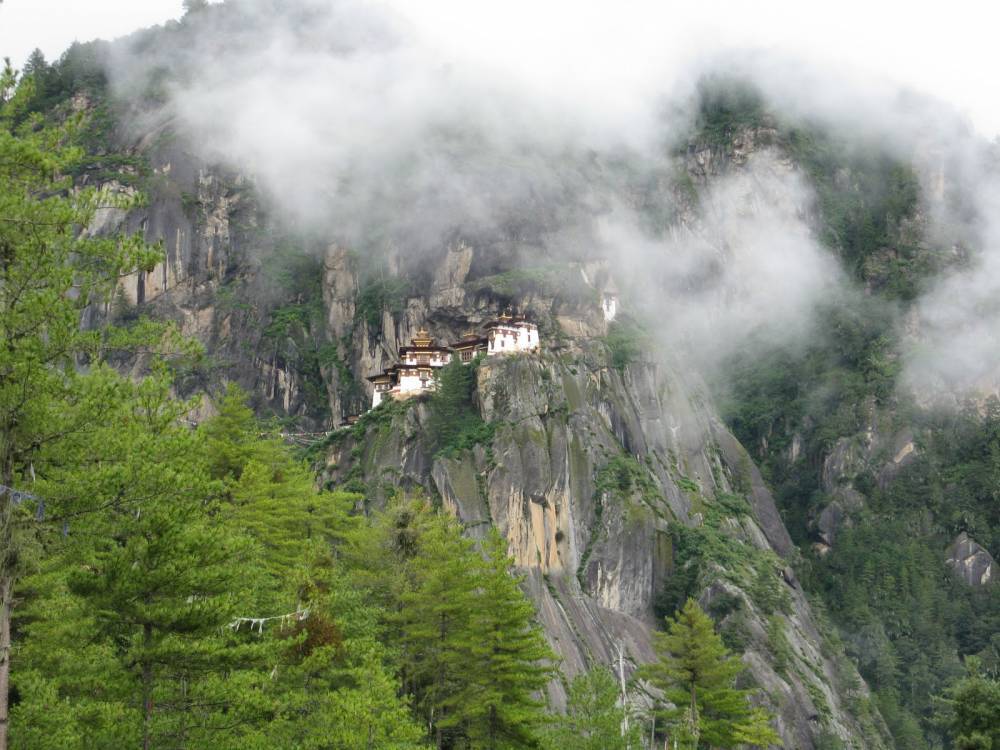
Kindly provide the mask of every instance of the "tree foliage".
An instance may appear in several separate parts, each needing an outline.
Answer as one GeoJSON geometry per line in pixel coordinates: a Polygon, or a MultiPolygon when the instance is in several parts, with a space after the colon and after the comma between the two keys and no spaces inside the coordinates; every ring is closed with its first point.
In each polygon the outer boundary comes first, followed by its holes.
{"type": "Polygon", "coordinates": [[[399,644],[402,682],[435,745],[440,748],[529,748],[536,744],[545,708],[535,697],[551,676],[554,657],[534,619],[534,612],[511,573],[504,540],[494,533],[486,539],[482,550],[462,535],[457,521],[434,513],[418,499],[396,503],[377,517],[373,528],[362,533],[350,555],[362,559],[387,555],[392,563],[368,576],[366,581],[385,608],[390,641],[399,644]]]}
{"type": "Polygon", "coordinates": [[[938,702],[936,717],[938,723],[946,732],[955,750],[990,750],[1000,747],[1000,681],[984,672],[980,661],[973,657],[966,660],[967,675],[949,688],[938,702]]]}
{"type": "Polygon", "coordinates": [[[662,692],[671,705],[660,712],[671,733],[687,748],[729,748],[741,745],[762,746],[780,743],[779,737],[769,725],[770,717],[763,709],[753,707],[749,700],[755,691],[734,688],[734,682],[744,669],[738,658],[730,654],[714,630],[714,624],[693,599],[689,599],[675,617],[667,621],[667,632],[656,634],[654,646],[659,660],[641,669],[641,675],[662,692]]]}
{"type": "Polygon", "coordinates": [[[338,748],[417,747],[421,734],[402,699],[390,652],[379,638],[378,614],[361,591],[353,590],[332,551],[355,524],[348,514],[356,497],[315,491],[286,451],[251,432],[232,428],[243,407],[236,392],[228,392],[219,418],[194,431],[178,420],[190,405],[171,402],[165,380],[140,382],[141,407],[130,399],[87,451],[41,486],[54,511],[77,518],[66,536],[55,535],[39,572],[27,580],[32,594],[18,623],[27,640],[17,659],[14,747],[242,747],[247,746],[321,748],[336,736],[338,748]],[[244,451],[221,477],[217,457],[238,455],[235,443],[244,451]],[[67,710],[46,718],[44,702],[55,698],[67,710]],[[269,455],[282,470],[260,474],[261,456],[269,455]],[[58,722],[57,740],[40,738],[58,722]],[[324,513],[305,512],[327,502],[324,513]],[[229,491],[236,475],[238,492],[229,491]]]}
{"type": "Polygon", "coordinates": [[[641,726],[629,707],[620,706],[620,687],[616,678],[607,667],[596,667],[575,677],[569,687],[566,714],[555,717],[545,736],[543,746],[548,750],[560,750],[571,747],[581,750],[624,750],[641,747],[641,726]],[[627,719],[628,729],[623,728],[627,719]]]}
{"type": "Polygon", "coordinates": [[[0,105],[0,361],[0,523],[0,748],[5,745],[7,728],[9,625],[18,579],[32,568],[30,546],[34,543],[44,511],[37,502],[33,519],[12,489],[44,475],[89,439],[128,393],[128,386],[100,363],[112,352],[142,344],[155,350],[165,342],[164,328],[140,325],[130,330],[90,330],[80,325],[83,312],[90,306],[106,303],[122,275],[150,268],[160,256],[138,236],[91,237],[79,230],[89,225],[98,208],[106,206],[128,207],[134,203],[98,189],[74,189],[65,174],[82,152],[71,146],[73,126],[11,130],[16,123],[18,97],[31,90],[32,71],[41,72],[45,58],[34,54],[31,69],[11,96],[14,77],[8,64],[2,79],[3,96],[0,105]]]}
{"type": "Polygon", "coordinates": [[[431,399],[427,431],[433,450],[440,455],[451,455],[470,448],[479,443],[489,443],[492,439],[493,427],[483,421],[474,405],[473,398],[479,361],[475,360],[469,364],[463,364],[456,356],[446,365],[438,369],[436,375],[436,389],[431,399]]]}

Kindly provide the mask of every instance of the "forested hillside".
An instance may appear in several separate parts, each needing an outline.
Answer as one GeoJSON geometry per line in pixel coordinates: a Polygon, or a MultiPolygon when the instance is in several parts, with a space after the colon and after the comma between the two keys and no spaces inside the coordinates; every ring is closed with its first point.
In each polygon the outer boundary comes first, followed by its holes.
{"type": "Polygon", "coordinates": [[[1000,602],[995,559],[1000,552],[1000,364],[991,344],[998,154],[934,102],[906,101],[880,124],[792,107],[779,86],[731,71],[705,72],[673,107],[660,107],[653,144],[585,136],[500,86],[469,100],[466,77],[414,55],[401,30],[372,13],[312,2],[187,3],[184,18],[113,42],[76,43],[57,60],[7,61],[0,93],[0,748],[528,748],[779,747],[813,749],[1000,747],[1000,602]],[[477,335],[510,311],[538,326],[538,350],[454,360],[436,371],[433,390],[372,408],[372,377],[391,370],[422,335],[446,346],[477,335]],[[376,96],[364,69],[401,83],[376,96]]]}

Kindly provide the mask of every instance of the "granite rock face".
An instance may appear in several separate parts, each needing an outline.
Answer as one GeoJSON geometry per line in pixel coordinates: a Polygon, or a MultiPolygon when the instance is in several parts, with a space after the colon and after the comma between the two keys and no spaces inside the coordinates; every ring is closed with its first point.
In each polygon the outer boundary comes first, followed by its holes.
{"type": "Polygon", "coordinates": [[[961,580],[972,587],[982,587],[990,584],[993,579],[995,571],[995,561],[988,551],[980,545],[965,532],[961,532],[949,547],[946,553],[946,563],[961,580]]]}
{"type": "MultiPolygon", "coordinates": [[[[488,359],[478,371],[476,399],[482,417],[496,425],[493,443],[452,458],[428,454],[424,429],[429,407],[424,402],[369,427],[362,437],[348,430],[333,443],[324,478],[335,482],[360,471],[368,485],[382,488],[378,503],[393,489],[422,487],[458,518],[473,538],[494,527],[503,533],[567,678],[597,663],[611,664],[621,648],[631,669],[653,657],[651,645],[656,598],[676,568],[672,530],[700,526],[726,495],[743,494],[751,512],[725,517],[719,528],[748,560],[768,560],[758,574],[773,577],[788,605],[776,613],[755,600],[750,578],[719,565],[702,581],[699,599],[706,608],[738,600],[739,617],[747,642],[744,660],[777,717],[786,747],[813,748],[821,732],[834,733],[850,747],[880,747],[878,733],[861,727],[848,708],[852,695],[843,687],[845,670],[855,677],[853,690],[865,690],[852,668],[830,649],[785,558],[795,553],[767,489],[745,451],[718,420],[703,389],[661,363],[639,360],[619,371],[602,364],[600,342],[578,341],[576,351],[555,351],[488,359]],[[606,482],[607,467],[627,460],[643,478],[622,489],[606,482]],[[787,645],[776,655],[775,638],[787,645]]],[[[562,682],[550,685],[550,698],[558,706],[566,699],[562,682]]]]}
{"type": "MultiPolygon", "coordinates": [[[[379,273],[405,281],[405,291],[391,300],[377,295],[363,257],[329,239],[310,249],[319,296],[276,292],[265,266],[283,251],[251,180],[196,159],[174,140],[163,145],[137,144],[160,179],[147,207],[100,217],[90,231],[134,230],[164,244],[166,259],[155,271],[124,280],[121,291],[127,304],[178,323],[182,330],[204,342],[210,364],[183,384],[190,390],[216,390],[230,380],[249,390],[259,411],[296,419],[304,429],[327,430],[371,403],[367,377],[396,362],[399,350],[423,326],[444,343],[454,341],[511,305],[540,324],[542,353],[487,360],[477,373],[476,404],[483,419],[496,425],[492,442],[454,457],[435,457],[426,444],[427,404],[419,402],[362,432],[347,430],[332,436],[323,481],[362,479],[373,507],[398,490],[427,492],[458,517],[473,538],[494,527],[503,534],[567,678],[625,652],[629,670],[651,659],[657,598],[680,564],[674,542],[677,530],[703,528],[711,515],[724,543],[735,553],[729,563],[713,561],[698,583],[697,597],[727,627],[738,625],[745,647],[744,660],[776,716],[785,747],[813,749],[822,734],[838,736],[847,748],[887,747],[878,715],[863,724],[850,707],[868,692],[856,671],[831,647],[790,568],[796,551],[752,458],[720,421],[705,388],[695,376],[661,355],[641,354],[623,368],[610,367],[600,298],[611,282],[606,261],[583,252],[553,271],[525,274],[545,250],[530,243],[456,241],[417,259],[391,246],[383,251],[379,273]],[[785,604],[777,609],[759,600],[753,583],[763,579],[785,604]],[[290,326],[275,333],[281,309],[293,311],[290,326]],[[725,498],[742,497],[748,511],[732,512],[725,498]],[[613,477],[623,466],[628,480],[613,477]]],[[[712,179],[720,155],[693,152],[690,166],[700,181],[712,179]]],[[[565,684],[555,680],[548,691],[555,706],[565,703],[565,684]]],[[[749,154],[768,134],[748,132],[742,144],[749,154]]],[[[738,166],[747,156],[742,151],[727,161],[738,166]]]]}

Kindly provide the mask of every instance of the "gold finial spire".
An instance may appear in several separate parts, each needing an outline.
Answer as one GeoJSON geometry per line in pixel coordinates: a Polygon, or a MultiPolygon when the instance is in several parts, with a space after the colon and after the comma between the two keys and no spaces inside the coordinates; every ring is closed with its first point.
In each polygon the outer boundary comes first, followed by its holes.
{"type": "Polygon", "coordinates": [[[430,346],[433,342],[433,340],[426,328],[421,327],[411,341],[412,345],[416,347],[425,347],[430,346]]]}

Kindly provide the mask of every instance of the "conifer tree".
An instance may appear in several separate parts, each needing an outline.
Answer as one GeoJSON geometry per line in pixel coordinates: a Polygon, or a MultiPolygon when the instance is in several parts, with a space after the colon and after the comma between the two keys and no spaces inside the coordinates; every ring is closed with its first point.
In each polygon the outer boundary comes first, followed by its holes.
{"type": "Polygon", "coordinates": [[[437,451],[446,450],[456,446],[462,433],[475,427],[480,420],[472,405],[472,390],[474,386],[474,367],[462,363],[456,356],[449,363],[437,371],[436,380],[436,390],[431,400],[428,430],[433,450],[437,451]]]}
{"type": "Polygon", "coordinates": [[[301,481],[300,466],[282,446],[257,436],[248,423],[245,430],[188,429],[181,420],[190,405],[168,400],[169,380],[143,380],[97,439],[80,446],[62,471],[47,478],[44,490],[55,512],[75,518],[66,538],[56,536],[44,571],[28,581],[35,593],[23,614],[28,643],[21,653],[15,748],[211,747],[216,748],[275,747],[412,748],[423,734],[401,700],[394,662],[380,639],[378,610],[366,593],[350,586],[329,542],[350,525],[348,504],[331,505],[315,528],[317,544],[295,545],[302,507],[324,495],[301,481]],[[247,460],[232,496],[226,478],[215,477],[215,455],[235,453],[227,439],[246,449],[247,460]],[[261,482],[248,480],[263,455],[276,470],[261,482]],[[238,617],[247,617],[236,632],[227,626],[238,617]],[[286,523],[281,511],[286,504],[292,521],[286,523]]]}
{"type": "Polygon", "coordinates": [[[689,599],[673,619],[667,618],[667,633],[656,633],[654,645],[659,661],[641,668],[640,675],[661,691],[673,707],[662,710],[662,715],[671,731],[688,748],[731,748],[739,745],[762,746],[780,743],[780,739],[769,725],[769,716],[761,709],[752,707],[748,700],[754,691],[737,689],[732,685],[744,669],[738,658],[730,654],[714,629],[714,624],[693,599],[689,599]]]}
{"type": "Polygon", "coordinates": [[[18,72],[13,67],[9,56],[3,59],[3,65],[0,71],[0,106],[5,105],[13,95],[17,85],[18,79],[18,72]]]}
{"type": "Polygon", "coordinates": [[[309,610],[309,616],[277,634],[282,659],[275,671],[276,702],[274,712],[263,733],[268,747],[293,747],[307,750],[334,747],[346,750],[367,750],[372,747],[399,750],[424,747],[424,732],[400,696],[401,691],[390,650],[384,645],[383,614],[364,590],[353,585],[339,561],[328,555],[314,560],[303,590],[303,605],[309,610]]]}
{"type": "Polygon", "coordinates": [[[975,657],[966,657],[967,675],[950,687],[938,701],[937,710],[937,722],[948,734],[955,750],[990,750],[1000,747],[1000,681],[983,672],[981,661],[975,657]]]}
{"type": "Polygon", "coordinates": [[[484,550],[462,535],[462,528],[454,518],[433,511],[425,500],[395,500],[385,512],[376,514],[371,530],[360,533],[347,552],[352,567],[364,568],[365,560],[390,558],[374,573],[362,570],[360,574],[385,609],[389,641],[398,644],[403,686],[436,748],[515,748],[536,746],[544,708],[535,698],[550,677],[554,658],[534,620],[534,610],[519,587],[519,579],[511,575],[504,541],[494,533],[484,544],[484,550]]]}
{"type": "Polygon", "coordinates": [[[620,694],[618,681],[607,667],[596,667],[575,677],[570,686],[565,715],[556,716],[551,727],[545,734],[544,747],[548,750],[560,750],[571,747],[581,750],[636,750],[641,747],[640,724],[634,720],[629,722],[629,731],[623,731],[623,719],[627,710],[619,705],[620,694]]]}
{"type": "Polygon", "coordinates": [[[8,128],[17,118],[18,100],[32,96],[32,76],[25,77],[10,96],[15,76],[7,65],[0,80],[0,200],[0,351],[0,750],[7,748],[12,608],[18,580],[26,572],[24,551],[37,530],[33,514],[13,489],[24,488],[33,476],[45,471],[39,453],[73,439],[80,439],[103,421],[118,399],[110,374],[96,366],[115,333],[84,330],[79,323],[86,306],[107,300],[120,276],[153,264],[160,257],[137,237],[91,237],[78,229],[89,225],[99,206],[128,207],[132,203],[94,189],[70,190],[71,182],[62,176],[81,156],[80,150],[64,145],[73,139],[69,129],[36,129],[15,134],[8,128]],[[82,361],[94,365],[89,372],[78,367],[82,361]]]}
{"type": "Polygon", "coordinates": [[[246,609],[256,610],[257,546],[216,513],[221,484],[209,476],[199,435],[177,422],[187,405],[170,402],[168,380],[146,379],[135,386],[136,393],[93,444],[62,471],[54,472],[42,487],[58,512],[76,520],[51,562],[64,572],[56,597],[71,599],[92,642],[107,645],[103,653],[114,655],[103,667],[115,675],[110,684],[122,691],[108,701],[125,709],[118,727],[100,727],[94,735],[82,730],[87,746],[94,746],[110,732],[135,732],[140,748],[212,742],[224,715],[240,703],[239,693],[246,680],[264,683],[264,643],[230,632],[225,626],[246,609]]]}
{"type": "Polygon", "coordinates": [[[250,535],[263,546],[263,558],[275,584],[283,587],[294,574],[294,568],[323,553],[333,542],[344,540],[359,521],[348,513],[361,498],[357,495],[343,492],[317,492],[313,475],[305,463],[294,458],[286,447],[277,440],[261,436],[261,428],[246,402],[246,394],[238,386],[230,385],[219,402],[219,413],[198,428],[205,438],[206,454],[212,475],[223,482],[225,500],[219,510],[234,525],[250,535]]]}
{"type": "Polygon", "coordinates": [[[507,541],[492,529],[484,544],[485,560],[481,560],[476,595],[469,632],[466,668],[471,679],[457,697],[456,703],[473,745],[488,750],[516,747],[531,747],[535,742],[538,728],[544,720],[544,704],[533,696],[541,692],[551,677],[555,657],[535,620],[534,607],[518,586],[522,579],[511,574],[512,559],[507,555],[507,541]]]}
{"type": "Polygon", "coordinates": [[[200,425],[199,429],[205,439],[206,450],[212,476],[224,480],[238,480],[244,468],[258,449],[258,426],[254,413],[247,403],[247,394],[236,383],[229,383],[216,404],[217,414],[200,425]]]}
{"type": "MultiPolygon", "coordinates": [[[[403,594],[413,589],[418,573],[415,558],[422,535],[439,520],[427,500],[418,494],[408,497],[396,496],[390,499],[386,509],[372,513],[367,522],[348,534],[347,542],[341,550],[340,554],[356,585],[367,590],[370,596],[389,617],[400,611],[400,602],[403,594]],[[380,560],[384,564],[372,565],[374,560],[380,560]]],[[[392,638],[398,641],[398,631],[393,630],[392,638]]]]}
{"type": "Polygon", "coordinates": [[[465,705],[458,700],[459,694],[470,681],[468,656],[471,649],[471,618],[477,604],[476,594],[478,558],[470,541],[462,537],[454,522],[443,516],[437,516],[420,535],[411,568],[414,576],[412,588],[402,593],[399,603],[399,613],[395,620],[398,627],[405,687],[415,696],[415,704],[439,749],[454,746],[465,733],[465,705]]]}

